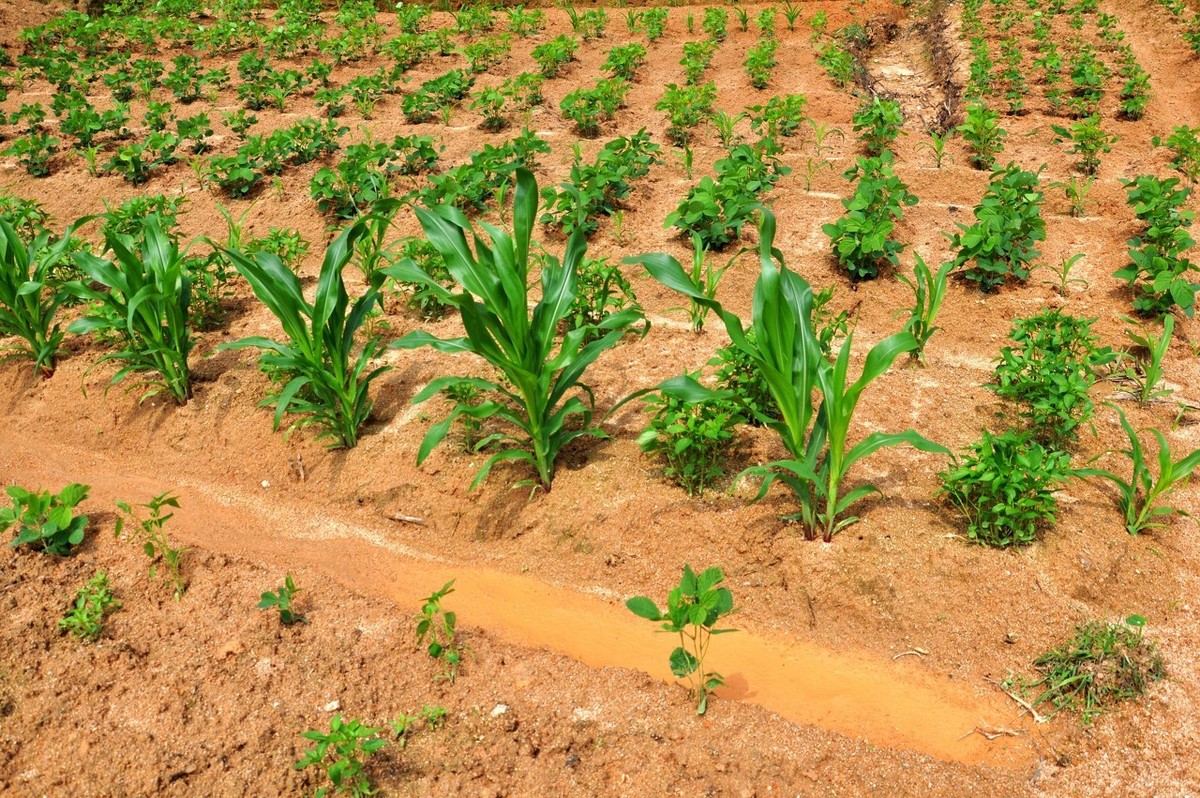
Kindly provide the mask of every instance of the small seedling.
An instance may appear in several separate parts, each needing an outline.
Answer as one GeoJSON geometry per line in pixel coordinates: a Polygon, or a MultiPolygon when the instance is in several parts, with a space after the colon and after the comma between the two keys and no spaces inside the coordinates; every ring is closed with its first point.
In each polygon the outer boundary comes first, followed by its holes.
{"type": "Polygon", "coordinates": [[[426,705],[420,712],[420,717],[425,721],[426,725],[429,730],[435,730],[443,726],[448,713],[446,708],[439,706],[430,706],[426,705]]]}
{"type": "Polygon", "coordinates": [[[456,679],[464,648],[456,640],[456,630],[457,618],[456,613],[444,610],[441,601],[453,591],[453,578],[427,598],[417,619],[417,644],[425,647],[430,657],[441,662],[445,670],[436,678],[446,680],[453,684],[456,679]]]}
{"type": "Polygon", "coordinates": [[[344,719],[337,713],[331,720],[328,734],[315,729],[305,732],[301,736],[316,743],[294,767],[299,770],[315,765],[324,772],[331,786],[323,786],[314,793],[317,798],[333,795],[363,798],[374,794],[370,781],[364,772],[366,759],[386,745],[386,741],[378,736],[380,729],[364,726],[359,719],[344,719]]]}
{"type": "Polygon", "coordinates": [[[661,630],[679,635],[680,644],[671,654],[669,660],[672,673],[678,678],[687,678],[692,693],[697,699],[697,715],[703,715],[707,708],[709,694],[716,688],[724,685],[724,678],[718,673],[704,670],[704,661],[713,635],[732,632],[737,630],[715,628],[720,619],[734,611],[732,595],[728,589],[720,586],[724,579],[722,569],[715,567],[705,570],[698,576],[685,564],[680,584],[669,593],[665,614],[650,598],[638,596],[626,601],[627,608],[637,616],[655,622],[662,622],[661,630]]]}
{"type": "Polygon", "coordinates": [[[293,607],[295,594],[301,591],[295,585],[291,575],[287,574],[283,585],[275,592],[266,592],[262,594],[257,608],[262,609],[278,608],[281,622],[285,625],[289,625],[306,622],[305,618],[296,612],[293,607]]]}
{"type": "Polygon", "coordinates": [[[1163,317],[1163,330],[1160,336],[1155,337],[1145,330],[1144,325],[1128,317],[1122,317],[1131,327],[1126,329],[1126,334],[1137,348],[1145,352],[1145,358],[1134,358],[1134,363],[1123,371],[1122,376],[1136,387],[1134,396],[1141,404],[1173,394],[1173,390],[1165,387],[1160,388],[1164,375],[1163,360],[1169,348],[1174,328],[1174,317],[1168,314],[1163,317]]]}
{"type": "Polygon", "coordinates": [[[416,724],[422,718],[417,715],[407,715],[402,712],[398,717],[389,724],[392,728],[399,747],[403,748],[406,744],[409,736],[413,731],[416,724]]]}
{"type": "Polygon", "coordinates": [[[166,566],[174,592],[174,599],[179,600],[186,591],[187,584],[181,573],[182,557],[186,548],[172,546],[164,531],[165,524],[173,517],[173,513],[163,513],[163,507],[179,508],[179,500],[168,491],[152,498],[148,503],[136,506],[150,511],[147,518],[140,518],[131,505],[124,502],[117,502],[117,506],[128,518],[118,518],[114,535],[120,537],[126,526],[126,520],[135,529],[133,533],[142,544],[144,553],[151,559],[150,576],[155,578],[159,562],[166,566]]]}
{"type": "Polygon", "coordinates": [[[85,642],[94,642],[103,632],[107,615],[120,607],[121,603],[113,597],[106,574],[101,571],[88,581],[77,593],[73,607],[58,623],[60,629],[71,633],[85,642]]]}
{"type": "Polygon", "coordinates": [[[88,519],[87,515],[74,515],[74,508],[87,497],[91,487],[72,482],[56,495],[46,491],[31,491],[14,485],[7,488],[6,493],[13,501],[12,508],[0,508],[0,534],[15,526],[16,536],[9,546],[14,547],[27,545],[50,554],[65,556],[70,554],[72,549],[83,541],[88,519]]]}
{"type": "Polygon", "coordinates": [[[1057,267],[1041,264],[1035,267],[1049,271],[1054,275],[1054,281],[1043,281],[1043,284],[1053,287],[1060,295],[1064,296],[1068,294],[1071,285],[1076,284],[1081,285],[1086,290],[1090,284],[1083,278],[1070,276],[1071,271],[1085,256],[1080,253],[1067,258],[1063,257],[1057,267]]]}

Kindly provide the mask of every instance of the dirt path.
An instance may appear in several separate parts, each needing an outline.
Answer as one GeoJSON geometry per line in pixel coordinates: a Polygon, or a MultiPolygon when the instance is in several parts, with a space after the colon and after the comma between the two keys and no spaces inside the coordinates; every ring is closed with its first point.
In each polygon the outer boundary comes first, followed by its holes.
{"type": "MultiPolygon", "coordinates": [[[[664,654],[669,643],[614,602],[528,577],[450,563],[388,543],[386,530],[344,522],[331,515],[314,515],[302,509],[207,483],[179,481],[180,508],[170,530],[187,544],[235,556],[247,556],[283,571],[302,566],[317,569],[359,593],[389,598],[401,606],[417,606],[430,585],[456,579],[455,605],[463,622],[489,631],[508,643],[560,652],[595,668],[616,667],[640,670],[670,682],[664,654]]],[[[973,729],[1011,725],[1012,707],[997,699],[981,700],[963,686],[928,676],[900,661],[890,661],[865,652],[835,651],[801,640],[785,640],[742,629],[735,640],[715,647],[712,666],[726,675],[728,685],[721,697],[758,704],[789,719],[883,746],[916,751],[948,762],[1022,768],[1037,761],[1028,739],[1005,736],[989,741],[973,729]]],[[[118,498],[159,492],[161,481],[152,474],[134,473],[96,454],[57,446],[34,453],[7,431],[0,433],[0,475],[31,484],[54,484],[72,479],[92,485],[93,502],[108,506],[118,498]]]]}

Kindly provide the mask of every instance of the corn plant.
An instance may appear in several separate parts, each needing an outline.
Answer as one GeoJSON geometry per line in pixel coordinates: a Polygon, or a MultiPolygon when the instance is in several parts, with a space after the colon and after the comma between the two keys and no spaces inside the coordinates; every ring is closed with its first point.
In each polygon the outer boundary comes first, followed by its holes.
{"type": "Polygon", "coordinates": [[[27,246],[8,221],[0,217],[0,336],[18,338],[19,342],[0,348],[1,362],[16,358],[27,358],[33,361],[35,370],[39,375],[48,376],[54,371],[56,357],[64,335],[55,319],[58,309],[70,297],[52,277],[56,268],[65,261],[74,225],[60,238],[52,242],[50,231],[41,231],[27,246]]]}
{"type": "Polygon", "coordinates": [[[498,462],[525,461],[535,468],[539,485],[548,490],[553,479],[556,459],[563,446],[583,436],[604,437],[605,433],[592,423],[593,403],[591,391],[579,380],[599,355],[616,344],[643,316],[633,307],[606,316],[600,323],[578,326],[565,334],[555,352],[556,330],[570,312],[577,293],[577,270],[587,250],[584,230],[576,229],[569,239],[563,261],[547,256],[541,268],[541,298],[529,313],[529,243],[537,217],[538,189],[531,172],[517,168],[513,212],[514,235],[482,222],[490,243],[473,230],[466,216],[455,208],[415,209],[428,241],[437,249],[463,293],[452,293],[408,259],[382,271],[396,280],[423,285],[444,304],[459,309],[466,331],[464,338],[441,339],[418,329],[394,344],[407,349],[429,346],[447,353],[470,352],[484,359],[501,375],[498,381],[477,378],[445,377],[434,380],[412,400],[418,404],[459,383],[498,393],[501,399],[467,407],[459,403],[444,420],[432,426],[419,449],[418,464],[444,439],[454,419],[466,412],[479,421],[495,418],[515,428],[516,432],[496,433],[493,442],[509,444],[488,459],[471,484],[478,487],[498,462]],[[468,242],[468,235],[475,239],[474,253],[468,242]],[[581,422],[568,427],[574,417],[581,422]]]}
{"type": "Polygon", "coordinates": [[[913,291],[914,299],[913,308],[902,311],[908,314],[903,330],[912,334],[916,342],[916,346],[909,354],[923,364],[925,347],[930,339],[940,328],[934,326],[946,294],[948,277],[954,267],[953,262],[946,262],[935,272],[929,268],[919,254],[914,254],[914,274],[912,278],[898,273],[896,277],[913,291]]]}
{"type": "Polygon", "coordinates": [[[1093,468],[1079,469],[1079,476],[1096,477],[1110,481],[1118,490],[1117,503],[1124,516],[1125,528],[1132,535],[1163,526],[1161,521],[1172,515],[1189,515],[1182,510],[1162,503],[1184,483],[1200,463],[1200,449],[1193,451],[1179,460],[1175,460],[1165,437],[1158,429],[1148,429],[1157,442],[1157,476],[1152,472],[1147,460],[1146,452],[1138,434],[1119,407],[1109,404],[1118,414],[1121,425],[1129,441],[1129,448],[1118,452],[1128,458],[1132,474],[1126,479],[1108,470],[1093,468]]]}
{"type": "Polygon", "coordinates": [[[929,136],[929,140],[921,143],[921,147],[929,152],[933,156],[935,168],[941,169],[946,155],[945,150],[946,145],[953,136],[955,129],[949,129],[939,134],[936,130],[930,129],[928,132],[929,136]]]}
{"type": "Polygon", "coordinates": [[[1125,369],[1121,375],[1135,386],[1136,390],[1133,395],[1141,404],[1173,394],[1173,389],[1159,386],[1164,377],[1163,360],[1168,351],[1174,328],[1174,316],[1168,314],[1163,317],[1163,329],[1161,334],[1155,337],[1145,329],[1143,325],[1127,317],[1123,317],[1130,327],[1126,329],[1126,334],[1138,349],[1143,350],[1146,354],[1144,358],[1136,359],[1133,365],[1125,369]]]}
{"type": "Polygon", "coordinates": [[[193,344],[189,322],[191,284],[184,253],[180,252],[177,242],[165,233],[158,215],[151,215],[142,220],[141,247],[135,250],[134,239],[110,231],[105,234],[106,244],[117,263],[84,252],[76,253],[73,261],[89,280],[69,283],[65,289],[75,296],[95,303],[91,312],[70,325],[68,331],[75,334],[98,332],[108,333],[120,340],[123,347],[120,351],[104,355],[98,362],[114,360],[123,364],[111,380],[110,386],[132,375],[145,375],[133,388],[146,387],[142,400],[166,391],[181,406],[192,396],[188,358],[193,344]],[[105,290],[94,288],[97,283],[105,290]]]}
{"type": "Polygon", "coordinates": [[[720,620],[734,611],[732,593],[721,585],[725,578],[721,568],[709,568],[698,575],[685,563],[680,584],[669,593],[665,611],[659,609],[654,601],[644,596],[633,597],[626,602],[627,608],[637,616],[661,624],[662,631],[679,635],[679,645],[671,654],[669,660],[672,673],[677,678],[687,678],[693,695],[697,701],[697,715],[706,713],[709,693],[725,683],[720,673],[705,671],[705,662],[712,636],[737,631],[716,627],[720,620]]]}
{"type": "MultiPolygon", "coordinates": [[[[858,518],[843,518],[846,509],[877,490],[873,485],[860,485],[842,494],[843,483],[852,466],[881,448],[907,443],[923,451],[949,453],[946,449],[911,430],[899,433],[874,432],[854,446],[848,446],[850,425],[861,394],[870,383],[887,371],[897,356],[917,348],[917,341],[910,332],[898,332],[875,345],[868,353],[862,373],[853,383],[848,381],[853,334],[849,331],[834,362],[823,357],[814,322],[813,293],[809,284],[783,264],[782,252],[774,248],[775,220],[771,210],[761,209],[759,253],[761,272],[755,288],[751,329],[747,330],[740,318],[697,290],[677,260],[662,254],[639,255],[628,261],[643,264],[657,281],[713,309],[724,323],[734,345],[740,349],[758,366],[779,409],[779,418],[759,417],[759,422],[779,435],[790,457],[786,460],[751,467],[742,474],[763,479],[757,497],[761,499],[776,480],[787,485],[801,502],[801,512],[791,518],[801,521],[808,540],[820,534],[826,542],[858,518]]],[[[659,387],[693,399],[725,397],[685,377],[659,387]]]]}
{"type": "Polygon", "coordinates": [[[275,407],[274,425],[277,430],[288,412],[301,416],[291,428],[316,425],[321,429],[318,437],[330,439],[332,448],[353,448],[358,442],[359,431],[371,412],[369,384],[388,370],[388,366],[370,367],[381,347],[377,337],[369,337],[356,354],[356,335],[379,296],[377,287],[371,287],[351,305],[342,273],[353,257],[355,245],[369,230],[364,220],[347,227],[326,250],[313,303],[304,298],[299,278],[274,254],[259,252],[252,258],[239,252],[226,250],[225,254],[250,284],[256,295],[279,320],[287,337],[283,342],[263,337],[253,337],[225,344],[221,348],[257,348],[263,350],[260,365],[287,380],[280,391],[262,402],[275,407]]]}

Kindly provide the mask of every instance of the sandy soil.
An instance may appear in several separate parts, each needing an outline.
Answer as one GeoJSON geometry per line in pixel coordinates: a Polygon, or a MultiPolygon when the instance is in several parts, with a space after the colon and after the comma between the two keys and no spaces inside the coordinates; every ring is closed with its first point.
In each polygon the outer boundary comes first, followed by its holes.
{"type": "MultiPolygon", "coordinates": [[[[376,384],[377,408],[358,449],[331,453],[302,432],[285,439],[256,405],[268,386],[249,353],[214,352],[221,342],[276,329],[243,285],[223,328],[201,334],[193,359],[197,395],[182,409],[103,388],[111,371],[89,368],[103,348],[74,338],[54,378],[38,382],[21,363],[0,365],[0,481],[50,485],[92,483],[93,534],[79,555],[59,563],[21,552],[0,554],[0,792],[16,795],[287,795],[317,784],[290,768],[305,746],[299,732],[327,724],[329,703],[376,726],[430,703],[449,708],[449,722],[381,755],[371,774],[386,794],[617,795],[1200,795],[1197,589],[1200,533],[1190,520],[1136,539],[1125,533],[1108,495],[1078,481],[1063,491],[1060,523],[1022,551],[990,551],[964,543],[960,519],[933,499],[942,459],[904,449],[882,452],[853,472],[884,490],[831,545],[808,543],[778,517],[793,508],[783,492],[748,505],[746,487],[689,500],[635,444],[646,417],[634,402],[607,421],[612,440],[572,447],[549,494],[508,489],[524,472],[500,469],[478,493],[466,490],[479,460],[446,446],[417,469],[414,453],[437,406],[413,409],[408,401],[431,378],[476,365],[428,352],[388,353],[394,369],[376,384]],[[1086,731],[1066,716],[1035,726],[991,685],[1068,636],[1077,622],[1144,613],[1165,654],[1171,679],[1086,731]],[[685,692],[664,679],[668,640],[641,629],[618,606],[630,594],[666,595],[683,562],[726,569],[747,643],[722,638],[713,665],[741,677],[701,722],[691,713],[685,692]],[[139,502],[170,488],[184,504],[171,533],[188,546],[189,593],[180,603],[148,575],[141,551],[113,539],[114,499],[139,502]],[[455,686],[432,682],[433,666],[412,644],[412,613],[446,573],[463,578],[457,603],[472,656],[455,686]],[[58,634],[54,626],[78,585],[99,567],[108,571],[124,604],[102,641],[88,648],[58,634]],[[298,577],[309,625],[285,630],[253,604],[288,571],[298,577]],[[893,690],[930,690],[933,736],[883,688],[844,689],[865,673],[893,690]],[[749,649],[811,665],[778,680],[749,649]],[[804,698],[824,693],[846,697],[823,715],[804,698]],[[971,724],[1020,731],[988,743],[971,724]],[[526,595],[486,574],[547,587],[526,595]],[[424,519],[421,525],[388,520],[397,513],[424,519]],[[801,654],[825,651],[827,668],[801,654]],[[929,655],[892,657],[919,647],[929,655]]],[[[1116,78],[1108,86],[1104,123],[1122,137],[1102,166],[1088,217],[1071,219],[1058,192],[1048,190],[1046,262],[1085,252],[1079,272],[1091,285],[1060,298],[1040,277],[985,298],[962,284],[952,287],[925,368],[896,368],[865,393],[855,433],[914,426],[954,449],[970,443],[1005,410],[984,386],[1013,319],[1053,304],[1092,318],[1103,341],[1119,346],[1130,295],[1112,276],[1136,227],[1119,180],[1168,169],[1166,154],[1148,143],[1177,124],[1200,124],[1199,63],[1151,0],[1103,0],[1152,77],[1153,103],[1142,122],[1115,120],[1116,78]]],[[[908,290],[888,275],[852,289],[835,267],[819,224],[839,216],[854,140],[835,141],[833,165],[805,192],[801,173],[811,140],[790,141],[783,160],[798,169],[772,193],[786,260],[816,286],[837,285],[836,307],[857,308],[857,355],[897,328],[908,290]]],[[[660,223],[692,184],[666,143],[664,115],[651,109],[666,82],[679,81],[686,8],[676,8],[627,104],[598,140],[581,142],[586,158],[610,138],[645,126],[664,147],[665,162],[636,186],[620,242],[604,222],[589,253],[617,258],[642,251],[688,252],[660,223]]],[[[703,365],[727,339],[715,328],[694,336],[680,322],[677,297],[630,269],[637,296],[655,322],[651,334],[608,353],[589,377],[603,410],[631,391],[703,365]]],[[[89,178],[81,160],[59,155],[52,177],[35,181],[0,157],[0,180],[12,193],[41,200],[59,225],[139,193],[181,193],[189,199],[181,227],[187,236],[224,231],[217,203],[183,163],[135,190],[116,177],[89,178]]],[[[899,173],[922,202],[909,210],[896,235],[934,263],[948,254],[944,232],[969,217],[987,178],[970,167],[960,140],[940,170],[923,149],[918,109],[898,144],[899,173]]],[[[712,65],[722,109],[733,112],[776,93],[804,92],[813,117],[849,132],[856,99],[833,88],[816,64],[806,30],[789,33],[780,15],[780,67],[769,91],[754,93],[740,65],[757,34],[732,30],[712,65]]],[[[596,78],[607,48],[627,38],[615,8],[606,38],[581,47],[579,63],[546,87],[547,102],[529,121],[555,148],[536,173],[542,185],[565,179],[576,139],[556,109],[565,93],[596,78]]],[[[249,231],[296,226],[315,244],[303,272],[315,276],[327,229],[307,193],[316,164],[290,170],[252,206],[249,231]]],[[[1006,117],[1008,158],[1060,181],[1071,169],[1035,90],[1022,117],[1006,117]]],[[[406,125],[396,97],[380,104],[369,128],[378,139],[416,130],[439,138],[447,165],[505,134],[483,134],[472,111],[457,110],[449,125],[406,125]]],[[[881,57],[909,109],[929,108],[931,68],[906,31],[881,57]]],[[[1178,401],[1197,402],[1196,324],[1182,319],[1166,367],[1178,401]]],[[[1161,427],[1178,450],[1200,447],[1200,431],[1171,402],[1123,408],[1137,424],[1161,427]]],[[[1078,462],[1121,444],[1114,415],[1105,411],[1079,445],[1078,462]]],[[[727,273],[720,299],[745,314],[756,272],[748,259],[727,273]]],[[[726,471],[780,454],[770,438],[750,432],[726,471]]],[[[534,67],[520,40],[509,60],[480,79],[487,84],[534,67]]],[[[259,112],[261,131],[314,112],[311,98],[299,98],[285,114],[259,112]]],[[[696,179],[722,152],[711,129],[696,145],[696,179]]],[[[37,5],[4,18],[2,42],[46,12],[37,5]]],[[[424,325],[417,315],[397,307],[385,320],[393,335],[424,325]]],[[[50,99],[49,86],[31,84],[3,105],[50,99]]],[[[413,71],[416,83],[458,64],[446,57],[413,71]]],[[[565,14],[550,9],[551,26],[534,43],[568,29],[565,14]]],[[[1181,507],[1200,511],[1194,487],[1178,494],[1181,507]]],[[[1094,399],[1117,398],[1118,385],[1100,383],[1094,399]]],[[[833,26],[848,19],[833,3],[807,4],[830,10],[833,26]]],[[[383,62],[368,59],[343,74],[367,72],[383,62]]],[[[458,325],[452,317],[431,327],[447,335],[458,325]]],[[[398,233],[416,232],[412,218],[400,218],[398,233]]],[[[237,105],[229,91],[216,107],[237,105]]]]}

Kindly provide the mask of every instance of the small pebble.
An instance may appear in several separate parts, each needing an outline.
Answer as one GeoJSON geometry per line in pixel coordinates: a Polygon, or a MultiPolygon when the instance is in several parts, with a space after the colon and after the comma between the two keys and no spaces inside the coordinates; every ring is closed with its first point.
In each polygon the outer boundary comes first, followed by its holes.
{"type": "Polygon", "coordinates": [[[323,708],[325,712],[337,712],[340,708],[340,701],[335,700],[326,704],[323,708]]]}

